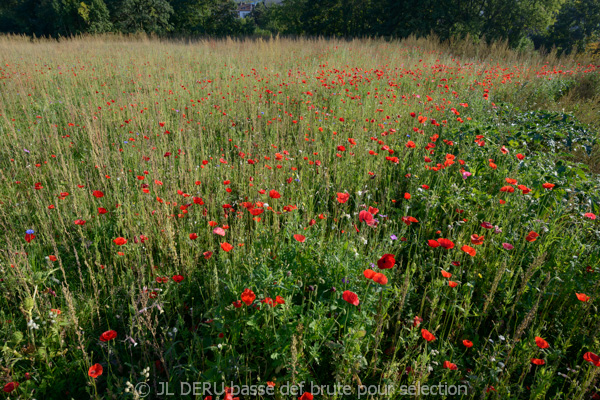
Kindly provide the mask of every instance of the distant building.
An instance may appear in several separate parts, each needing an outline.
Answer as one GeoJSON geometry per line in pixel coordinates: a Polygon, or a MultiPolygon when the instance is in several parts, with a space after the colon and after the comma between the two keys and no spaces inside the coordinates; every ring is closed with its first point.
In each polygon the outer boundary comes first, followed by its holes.
{"type": "Polygon", "coordinates": [[[240,1],[236,1],[238,6],[236,11],[238,18],[244,18],[250,14],[259,3],[262,3],[267,6],[280,3],[284,0],[264,0],[260,1],[248,2],[240,1]]]}
{"type": "Polygon", "coordinates": [[[244,18],[250,14],[253,10],[255,6],[255,3],[240,3],[238,4],[237,13],[239,18],[244,18]]]}

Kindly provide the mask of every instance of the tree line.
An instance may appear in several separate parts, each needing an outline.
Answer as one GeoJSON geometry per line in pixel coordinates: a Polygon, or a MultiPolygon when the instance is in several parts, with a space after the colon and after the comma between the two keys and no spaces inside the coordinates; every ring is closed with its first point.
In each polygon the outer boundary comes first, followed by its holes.
{"type": "Polygon", "coordinates": [[[0,32],[53,37],[114,32],[130,33],[141,32],[163,35],[186,36],[200,35],[223,36],[271,35],[271,34],[337,37],[358,37],[373,36],[396,37],[437,35],[441,40],[468,36],[489,41],[506,40],[513,48],[532,47],[556,47],[559,52],[579,51],[600,39],[600,0],[318,0],[286,0],[272,4],[258,3],[247,18],[237,18],[237,3],[233,0],[3,0],[0,4],[0,32]]]}

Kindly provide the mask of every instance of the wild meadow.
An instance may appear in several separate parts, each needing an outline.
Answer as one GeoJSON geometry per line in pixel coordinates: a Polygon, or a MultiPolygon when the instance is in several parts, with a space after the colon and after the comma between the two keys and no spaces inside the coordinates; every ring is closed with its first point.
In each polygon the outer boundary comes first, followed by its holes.
{"type": "Polygon", "coordinates": [[[402,399],[401,385],[464,385],[468,392],[438,394],[439,398],[510,399],[600,399],[600,175],[598,148],[600,84],[600,60],[508,50],[504,45],[439,44],[436,40],[365,40],[285,39],[170,41],[137,37],[86,37],[57,41],[0,36],[0,308],[0,375],[1,399],[129,399],[152,398],[243,399],[402,399]],[[236,387],[255,385],[275,391],[273,395],[234,390],[185,392],[194,382],[236,387]],[[303,383],[302,391],[283,393],[280,388],[303,383]],[[352,393],[333,392],[333,385],[348,385],[352,393]],[[329,393],[309,389],[329,385],[329,393]]]}

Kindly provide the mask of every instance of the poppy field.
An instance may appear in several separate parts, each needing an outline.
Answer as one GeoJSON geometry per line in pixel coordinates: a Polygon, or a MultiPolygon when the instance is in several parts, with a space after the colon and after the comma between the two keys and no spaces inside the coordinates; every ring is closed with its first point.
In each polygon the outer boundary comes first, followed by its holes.
{"type": "Polygon", "coordinates": [[[575,59],[497,49],[477,54],[453,52],[429,40],[207,40],[187,43],[143,38],[78,38],[57,42],[0,36],[0,310],[0,397],[15,399],[129,399],[152,398],[241,399],[357,399],[361,387],[395,388],[387,392],[368,392],[359,398],[397,399],[401,385],[467,385],[468,394],[438,394],[439,398],[515,399],[600,399],[600,175],[591,161],[596,154],[598,126],[580,112],[591,103],[558,106],[579,82],[599,82],[600,64],[575,59]],[[231,388],[220,392],[182,393],[182,384],[212,383],[231,388]],[[275,391],[272,395],[231,390],[236,385],[262,385],[275,391]],[[281,393],[280,387],[305,383],[299,393],[281,393]],[[353,393],[334,392],[333,385],[349,385],[353,393]],[[174,396],[161,395],[166,382],[174,396]],[[330,384],[329,392],[309,389],[330,384]]]}

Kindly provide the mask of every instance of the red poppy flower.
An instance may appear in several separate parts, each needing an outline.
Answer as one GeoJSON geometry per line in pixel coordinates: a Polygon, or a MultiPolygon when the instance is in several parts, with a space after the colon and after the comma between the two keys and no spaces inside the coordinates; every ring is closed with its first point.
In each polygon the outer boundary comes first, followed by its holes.
{"type": "Polygon", "coordinates": [[[102,191],[96,190],[92,192],[92,195],[97,198],[101,198],[105,195],[104,194],[102,191]]]}
{"type": "Polygon", "coordinates": [[[546,189],[551,190],[555,187],[555,184],[547,183],[545,183],[541,186],[546,189]]]}
{"type": "Polygon", "coordinates": [[[294,234],[293,236],[295,240],[296,240],[301,243],[304,243],[306,239],[304,235],[298,234],[294,234]]]}
{"type": "Polygon", "coordinates": [[[127,243],[127,241],[126,239],[122,237],[119,237],[113,240],[113,241],[116,245],[121,246],[127,243]]]}
{"type": "Polygon", "coordinates": [[[377,262],[377,264],[378,268],[383,269],[392,269],[396,262],[395,258],[393,254],[384,254],[377,262]]]}
{"type": "Polygon", "coordinates": [[[591,213],[585,213],[584,216],[592,220],[594,220],[598,217],[595,214],[591,213]]]}
{"type": "Polygon", "coordinates": [[[171,278],[177,283],[179,283],[183,281],[184,279],[185,278],[181,275],[175,275],[171,278]]]}
{"type": "Polygon", "coordinates": [[[308,392],[304,392],[301,397],[298,398],[298,400],[313,400],[314,396],[310,393],[308,392]]]}
{"type": "Polygon", "coordinates": [[[213,253],[209,251],[207,251],[203,253],[204,258],[206,259],[210,259],[213,253]]]}
{"type": "Polygon", "coordinates": [[[251,290],[246,288],[241,295],[241,300],[248,306],[252,304],[256,298],[256,297],[255,293],[251,290]]]}
{"type": "Polygon", "coordinates": [[[239,300],[237,300],[232,303],[235,308],[241,308],[242,306],[242,302],[239,300]]]}
{"type": "Polygon", "coordinates": [[[444,361],[443,366],[443,368],[453,370],[457,370],[458,368],[456,364],[452,363],[449,361],[444,361]]]}
{"type": "Polygon", "coordinates": [[[444,278],[451,278],[452,276],[452,274],[444,270],[441,270],[441,272],[444,278]]]}
{"type": "Polygon", "coordinates": [[[453,281],[449,281],[448,283],[451,288],[454,288],[458,286],[458,283],[453,281]]]}
{"type": "Polygon", "coordinates": [[[525,237],[526,241],[531,242],[536,241],[539,236],[539,234],[533,231],[532,231],[525,237]]]}
{"type": "Polygon", "coordinates": [[[254,208],[249,210],[250,214],[254,216],[257,216],[263,213],[264,211],[264,209],[260,208],[254,208]]]}
{"type": "Polygon", "coordinates": [[[384,274],[380,273],[375,273],[375,274],[372,279],[373,279],[373,281],[382,285],[386,285],[388,283],[388,279],[384,274]]]}
{"type": "Polygon", "coordinates": [[[520,191],[521,189],[523,194],[527,194],[532,191],[531,190],[531,189],[527,187],[524,185],[518,185],[518,188],[520,191]]]}
{"type": "Polygon", "coordinates": [[[365,222],[367,225],[372,226],[374,223],[374,219],[373,214],[365,210],[361,210],[359,214],[359,221],[361,222],[365,222]]]}
{"type": "Polygon", "coordinates": [[[216,227],[213,231],[213,233],[221,236],[225,236],[225,231],[224,229],[220,227],[216,227]]]}
{"type": "Polygon", "coordinates": [[[18,382],[10,382],[5,385],[4,384],[3,390],[4,392],[9,393],[13,391],[18,388],[19,384],[18,382]]]}
{"type": "Polygon", "coordinates": [[[575,293],[578,300],[585,302],[589,301],[590,297],[583,293],[575,293]]]}
{"type": "Polygon", "coordinates": [[[547,341],[540,337],[536,336],[535,339],[536,345],[540,348],[545,349],[549,347],[549,343],[547,341]]]}
{"type": "Polygon", "coordinates": [[[472,234],[474,235],[471,235],[471,243],[475,245],[479,245],[483,244],[485,236],[480,236],[476,234],[472,234]]]}
{"type": "Polygon", "coordinates": [[[545,365],[545,361],[542,359],[532,358],[531,361],[533,364],[538,365],[545,365]]]}
{"type": "Polygon", "coordinates": [[[404,196],[405,199],[408,200],[411,198],[411,194],[409,193],[405,193],[404,196]]]}
{"type": "Polygon", "coordinates": [[[337,201],[342,204],[347,202],[349,200],[350,196],[348,193],[337,193],[337,201]]]}
{"type": "Polygon", "coordinates": [[[343,300],[355,306],[358,306],[360,302],[358,297],[356,293],[347,290],[343,292],[343,300]]]}
{"type": "Polygon", "coordinates": [[[436,339],[434,335],[427,330],[426,329],[422,329],[421,332],[423,338],[429,342],[430,342],[436,339]]]}
{"type": "Polygon", "coordinates": [[[448,239],[444,238],[441,238],[437,240],[440,246],[446,249],[450,249],[454,248],[454,243],[448,239]]]}
{"type": "Polygon", "coordinates": [[[461,247],[461,250],[473,257],[476,255],[476,250],[469,246],[465,245],[461,247]]]}
{"type": "Polygon", "coordinates": [[[278,304],[285,304],[285,302],[284,298],[278,295],[277,295],[275,299],[275,302],[278,304]]]}
{"type": "Polygon", "coordinates": [[[234,247],[230,244],[226,242],[225,242],[221,244],[221,248],[226,252],[228,252],[232,250],[233,248],[234,247]]]}
{"type": "Polygon", "coordinates": [[[410,224],[413,223],[418,223],[419,221],[415,218],[411,216],[405,216],[401,218],[404,223],[408,226],[412,225],[410,224]]]}
{"type": "Polygon", "coordinates": [[[281,197],[281,194],[274,190],[271,190],[269,193],[270,198],[277,199],[281,197]]]}
{"type": "Polygon", "coordinates": [[[374,271],[370,269],[366,269],[365,271],[364,269],[363,275],[364,275],[366,279],[372,279],[375,274],[376,274],[375,271],[374,271]]]}
{"type": "Polygon", "coordinates": [[[379,209],[369,206],[368,211],[370,213],[374,216],[379,212],[379,209]]]}
{"type": "Polygon", "coordinates": [[[274,300],[269,297],[266,298],[262,300],[261,299],[261,303],[264,303],[269,305],[274,306],[273,301],[274,300]]]}
{"type": "Polygon", "coordinates": [[[516,156],[519,160],[523,160],[525,157],[525,156],[519,153],[519,154],[516,155],[516,156]]]}
{"type": "Polygon", "coordinates": [[[198,236],[196,233],[191,233],[190,232],[189,237],[191,240],[196,240],[198,236]]]}
{"type": "Polygon", "coordinates": [[[78,219],[74,221],[74,224],[82,226],[86,223],[86,221],[79,219],[78,219]]]}
{"type": "Polygon", "coordinates": [[[440,246],[439,242],[437,240],[431,239],[429,240],[428,241],[428,245],[433,248],[436,248],[440,246]]]}
{"type": "Polygon", "coordinates": [[[594,353],[590,352],[588,352],[584,354],[583,357],[584,360],[589,362],[596,366],[600,367],[600,357],[594,353]]]}
{"type": "Polygon", "coordinates": [[[415,316],[413,320],[413,327],[417,327],[421,323],[423,322],[423,318],[419,316],[415,316]]]}
{"type": "Polygon", "coordinates": [[[57,257],[53,255],[51,255],[48,257],[50,261],[54,262],[57,261],[57,257]]]}
{"type": "Polygon", "coordinates": [[[466,339],[462,341],[463,345],[468,348],[471,348],[473,346],[473,342],[469,340],[466,340],[466,339]]]}
{"type": "Polygon", "coordinates": [[[96,363],[90,367],[88,371],[88,375],[93,378],[96,378],[102,375],[103,371],[103,368],[101,364],[96,363]]]}
{"type": "Polygon", "coordinates": [[[113,330],[109,330],[101,334],[99,340],[103,342],[107,342],[117,337],[117,332],[113,330]]]}
{"type": "Polygon", "coordinates": [[[98,210],[98,212],[100,215],[108,213],[107,212],[107,210],[105,208],[99,207],[98,210]]]}

